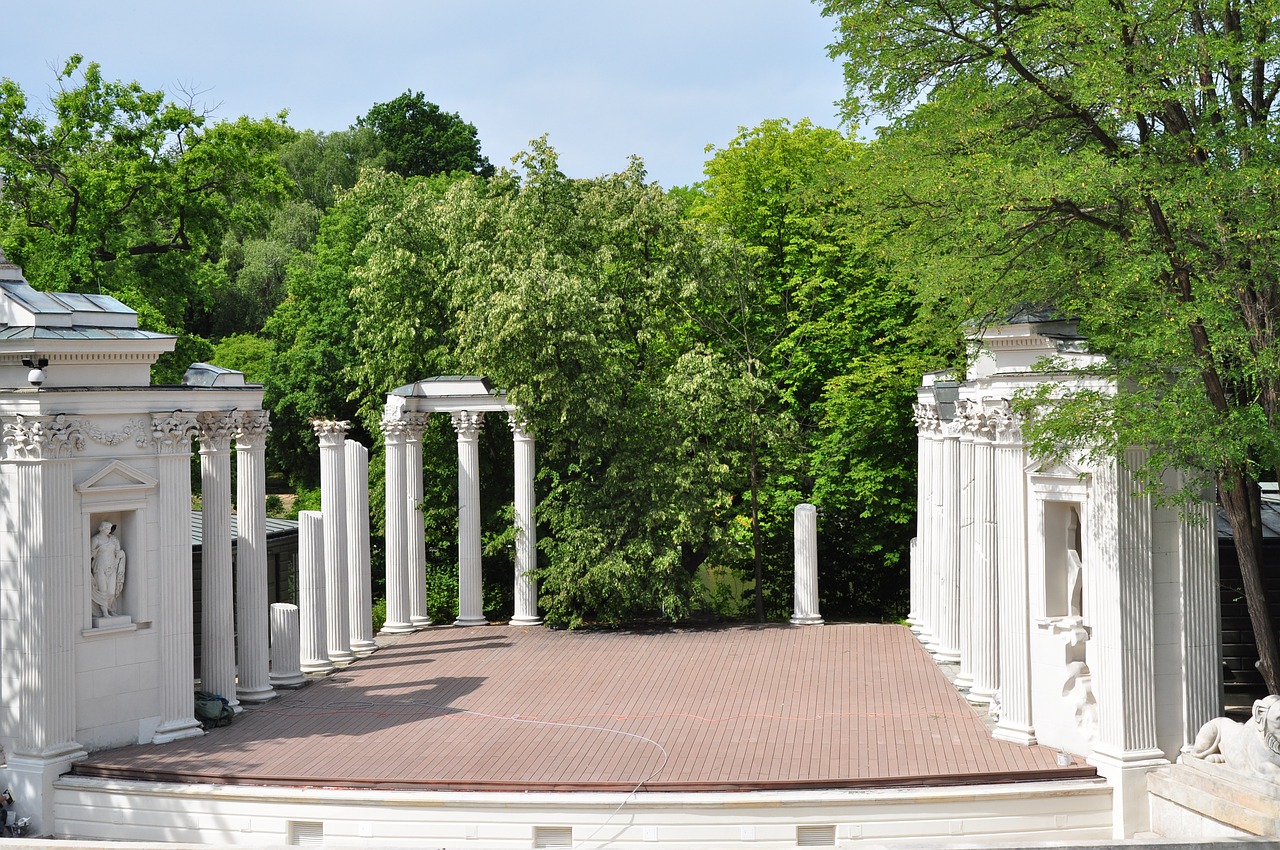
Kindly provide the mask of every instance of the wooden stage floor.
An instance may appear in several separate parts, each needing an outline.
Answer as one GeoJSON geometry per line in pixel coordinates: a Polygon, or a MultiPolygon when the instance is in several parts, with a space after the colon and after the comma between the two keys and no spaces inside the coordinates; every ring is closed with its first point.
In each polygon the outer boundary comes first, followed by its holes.
{"type": "Polygon", "coordinates": [[[1091,777],[1097,774],[1079,760],[1059,767],[1054,750],[994,742],[982,722],[905,627],[834,623],[800,628],[779,625],[629,632],[573,632],[503,626],[430,628],[404,638],[349,667],[238,716],[233,725],[194,739],[96,752],[73,768],[76,775],[175,782],[397,789],[536,791],[701,791],[930,786],[1091,777]]]}

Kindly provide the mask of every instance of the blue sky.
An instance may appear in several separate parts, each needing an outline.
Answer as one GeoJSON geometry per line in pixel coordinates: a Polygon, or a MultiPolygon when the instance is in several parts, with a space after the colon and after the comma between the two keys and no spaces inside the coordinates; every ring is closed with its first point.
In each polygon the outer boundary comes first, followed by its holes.
{"type": "Polygon", "coordinates": [[[0,73],[18,82],[33,100],[42,101],[54,82],[54,69],[73,52],[99,63],[108,79],[135,79],[149,88],[197,90],[222,118],[271,115],[288,108],[291,126],[326,131],[344,129],[371,106],[411,89],[476,125],[486,156],[503,166],[533,138],[546,134],[561,156],[561,169],[577,177],[620,171],[632,153],[644,158],[652,178],[669,187],[700,180],[707,144],[725,145],[741,126],[753,126],[768,118],[810,119],[822,126],[838,126],[835,102],[842,94],[841,66],[825,54],[834,27],[809,0],[583,0],[579,2],[495,0],[366,0],[362,3],[222,0],[204,3],[44,1],[4,4],[5,47],[0,73]]]}

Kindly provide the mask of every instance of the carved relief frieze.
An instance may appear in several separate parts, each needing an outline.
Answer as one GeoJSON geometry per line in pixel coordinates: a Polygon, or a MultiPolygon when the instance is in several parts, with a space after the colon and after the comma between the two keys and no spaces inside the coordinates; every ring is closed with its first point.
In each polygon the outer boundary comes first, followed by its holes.
{"type": "Polygon", "coordinates": [[[18,414],[12,419],[4,422],[3,439],[9,458],[28,460],[36,460],[69,457],[75,452],[83,450],[85,444],[81,421],[62,414],[49,417],[29,417],[18,414]]]}
{"type": "Polygon", "coordinates": [[[149,424],[145,419],[130,419],[122,430],[116,431],[106,431],[87,423],[83,428],[84,433],[94,442],[111,447],[117,446],[132,437],[137,445],[145,445],[145,441],[138,439],[140,435],[149,435],[149,424]]]}

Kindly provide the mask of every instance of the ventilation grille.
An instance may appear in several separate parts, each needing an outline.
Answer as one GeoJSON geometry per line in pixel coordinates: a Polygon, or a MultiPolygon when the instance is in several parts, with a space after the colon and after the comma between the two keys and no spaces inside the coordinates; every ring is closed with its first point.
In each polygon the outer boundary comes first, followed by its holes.
{"type": "Polygon", "coordinates": [[[535,826],[534,831],[534,839],[533,844],[534,848],[572,848],[572,827],[550,826],[535,826]]]}
{"type": "Polygon", "coordinates": [[[796,827],[796,844],[800,847],[818,847],[835,846],[835,835],[836,829],[834,825],[804,825],[796,827]]]}
{"type": "Polygon", "coordinates": [[[303,822],[289,821],[287,831],[287,843],[291,846],[324,846],[324,831],[322,822],[303,822]]]}

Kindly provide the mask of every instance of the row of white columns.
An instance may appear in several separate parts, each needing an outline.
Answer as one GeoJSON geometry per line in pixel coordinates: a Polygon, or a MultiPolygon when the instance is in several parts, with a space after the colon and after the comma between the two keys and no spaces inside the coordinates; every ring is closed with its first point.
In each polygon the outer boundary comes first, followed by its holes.
{"type": "Polygon", "coordinates": [[[1027,600],[1025,468],[1026,452],[1018,420],[1005,399],[981,405],[961,402],[956,417],[943,421],[935,404],[923,403],[914,406],[918,433],[919,473],[917,535],[911,562],[911,611],[907,622],[940,661],[960,664],[956,683],[968,689],[968,699],[976,704],[999,703],[996,738],[1022,744],[1036,743],[1031,720],[1027,600]]]}
{"type": "MultiPolygon", "coordinates": [[[[430,414],[405,410],[403,406],[389,403],[381,423],[386,450],[387,616],[383,631],[391,634],[406,633],[432,624],[426,610],[425,542],[421,505],[423,497],[422,466],[422,435],[430,414]]],[[[456,410],[449,412],[457,436],[459,509],[458,540],[459,610],[454,625],[467,626],[485,624],[482,594],[479,465],[479,436],[485,421],[484,411],[456,410]]],[[[514,497],[516,535],[515,608],[510,625],[530,626],[542,623],[537,611],[536,566],[536,527],[534,517],[535,440],[516,411],[507,412],[513,436],[515,468],[514,497]]]]}

